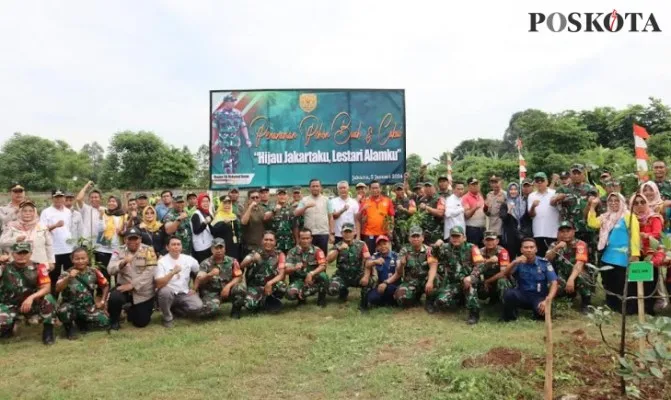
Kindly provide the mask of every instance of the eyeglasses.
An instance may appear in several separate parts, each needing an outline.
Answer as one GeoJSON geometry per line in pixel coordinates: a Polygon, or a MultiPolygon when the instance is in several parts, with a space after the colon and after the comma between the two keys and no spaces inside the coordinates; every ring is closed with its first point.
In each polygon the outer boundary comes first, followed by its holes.
{"type": "Polygon", "coordinates": [[[250,198],[253,200],[261,198],[258,196],[251,196],[250,198]]]}
{"type": "Polygon", "coordinates": [[[646,203],[645,201],[641,200],[640,201],[636,201],[632,204],[637,205],[645,205],[646,203]]]}
{"type": "Polygon", "coordinates": [[[15,193],[23,193],[24,191],[24,189],[13,189],[12,192],[15,193]]]}
{"type": "Polygon", "coordinates": [[[545,180],[541,178],[537,178],[533,180],[535,181],[533,182],[540,183],[545,182],[545,180]]]}

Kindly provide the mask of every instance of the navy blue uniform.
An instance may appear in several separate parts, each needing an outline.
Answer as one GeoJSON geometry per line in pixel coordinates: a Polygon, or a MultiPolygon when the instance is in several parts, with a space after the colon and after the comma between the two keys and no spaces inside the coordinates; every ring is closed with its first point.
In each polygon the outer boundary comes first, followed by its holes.
{"type": "Polygon", "coordinates": [[[517,287],[507,290],[504,295],[504,311],[503,320],[508,321],[517,319],[517,308],[532,309],[536,318],[542,318],[538,313],[538,305],[547,297],[550,284],[558,279],[556,274],[550,262],[543,258],[537,256],[533,263],[528,263],[518,264],[515,268],[513,275],[517,283],[517,287]]]}
{"type": "MultiPolygon", "coordinates": [[[[383,283],[383,281],[391,278],[395,271],[398,264],[398,254],[393,251],[389,251],[386,256],[384,256],[378,252],[374,253],[372,257],[373,261],[384,257],[385,263],[382,265],[374,265],[375,270],[373,273],[377,274],[378,285],[383,283]]],[[[387,305],[391,306],[396,304],[396,303],[393,297],[397,288],[397,284],[389,284],[386,288],[383,294],[381,296],[377,291],[377,287],[371,290],[368,294],[368,300],[369,304],[379,306],[387,305]]]]}

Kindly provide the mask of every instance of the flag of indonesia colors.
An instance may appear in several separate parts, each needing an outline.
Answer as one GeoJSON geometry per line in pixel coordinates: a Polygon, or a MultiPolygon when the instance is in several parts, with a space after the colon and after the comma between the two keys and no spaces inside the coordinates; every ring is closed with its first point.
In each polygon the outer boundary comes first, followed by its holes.
{"type": "Polygon", "coordinates": [[[518,150],[519,168],[519,174],[520,184],[526,177],[526,162],[521,152],[522,146],[522,142],[520,138],[519,137],[516,141],[516,145],[518,150]]]}
{"type": "Polygon", "coordinates": [[[645,128],[636,124],[633,124],[633,132],[635,143],[635,156],[638,176],[640,182],[645,182],[649,180],[648,173],[648,167],[647,160],[648,162],[647,145],[646,140],[649,138],[649,134],[645,128]]]}

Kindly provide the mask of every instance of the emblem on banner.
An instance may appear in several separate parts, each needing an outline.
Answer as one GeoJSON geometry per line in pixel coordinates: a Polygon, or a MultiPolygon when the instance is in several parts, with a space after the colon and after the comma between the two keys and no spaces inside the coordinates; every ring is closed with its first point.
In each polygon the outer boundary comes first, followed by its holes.
{"type": "Polygon", "coordinates": [[[299,100],[299,105],[302,110],[307,113],[310,113],[316,109],[317,103],[317,94],[312,94],[306,93],[300,95],[299,100]]]}

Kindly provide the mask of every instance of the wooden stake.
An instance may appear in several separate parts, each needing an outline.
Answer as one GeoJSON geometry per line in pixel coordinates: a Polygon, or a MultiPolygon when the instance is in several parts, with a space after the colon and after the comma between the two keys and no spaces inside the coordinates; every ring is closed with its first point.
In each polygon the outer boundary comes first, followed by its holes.
{"type": "Polygon", "coordinates": [[[546,307],[545,314],[546,340],[546,366],[545,371],[544,400],[553,400],[553,350],[552,327],[551,311],[552,309],[552,300],[549,299],[546,307]]]}
{"type": "MultiPolygon", "coordinates": [[[[644,282],[637,282],[637,293],[638,311],[638,315],[639,323],[645,323],[645,315],[644,292],[644,282]]],[[[639,348],[642,353],[645,349],[645,340],[643,337],[639,339],[639,348]]]]}

